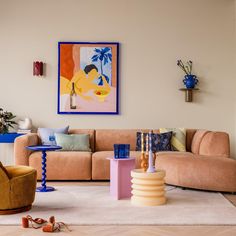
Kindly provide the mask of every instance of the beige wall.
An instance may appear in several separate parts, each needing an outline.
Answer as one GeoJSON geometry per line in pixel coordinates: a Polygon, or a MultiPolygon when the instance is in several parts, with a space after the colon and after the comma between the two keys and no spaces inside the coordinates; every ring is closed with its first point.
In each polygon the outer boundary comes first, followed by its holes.
{"type": "Polygon", "coordinates": [[[20,0],[0,0],[0,82],[1,86],[0,99],[0,106],[13,112],[20,117],[32,117],[35,126],[60,127],[68,124],[72,127],[84,128],[133,128],[182,127],[205,128],[215,130],[223,130],[230,133],[232,142],[232,153],[236,156],[235,138],[236,128],[235,122],[236,92],[234,51],[235,45],[235,9],[233,0],[98,0],[20,0]],[[57,41],[117,41],[121,43],[120,58],[120,106],[121,114],[116,116],[94,115],[57,115],[57,41]],[[183,74],[176,65],[176,59],[191,59],[194,63],[194,71],[199,77],[200,82],[199,87],[201,92],[194,94],[194,103],[184,103],[184,93],[178,90],[182,85],[183,74]],[[32,76],[32,64],[33,60],[41,60],[47,63],[46,77],[42,79],[32,76]]]}
{"type": "MultiPolygon", "coordinates": [[[[233,146],[234,147],[233,152],[234,158],[236,158],[236,100],[235,98],[235,102],[234,106],[235,110],[234,112],[235,116],[234,117],[234,123],[235,129],[234,134],[235,140],[234,138],[235,143],[234,141],[233,146]]],[[[235,57],[234,56],[235,67],[234,65],[235,70],[234,74],[235,76],[236,74],[236,40],[235,41],[234,55],[235,57]]],[[[234,1],[235,5],[234,3],[235,7],[235,12],[234,16],[235,22],[235,33],[234,31],[235,35],[234,38],[236,39],[236,0],[234,1]]],[[[235,86],[236,89],[236,79],[234,75],[235,86]]]]}

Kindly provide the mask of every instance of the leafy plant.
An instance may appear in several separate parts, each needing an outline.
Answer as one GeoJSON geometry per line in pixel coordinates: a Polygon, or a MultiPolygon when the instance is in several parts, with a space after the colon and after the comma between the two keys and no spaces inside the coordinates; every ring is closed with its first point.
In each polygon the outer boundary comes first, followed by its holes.
{"type": "Polygon", "coordinates": [[[13,128],[14,128],[14,125],[18,124],[13,120],[16,116],[12,114],[13,113],[7,111],[3,111],[3,110],[4,109],[0,108],[0,133],[8,133],[10,127],[13,128]]]}
{"type": "Polygon", "coordinates": [[[178,66],[184,71],[186,75],[192,75],[192,68],[193,62],[189,60],[189,61],[186,62],[188,63],[183,63],[182,60],[178,60],[177,62],[177,66],[178,66]]]}
{"type": "Polygon", "coordinates": [[[112,55],[109,51],[112,49],[108,47],[106,47],[101,49],[95,48],[94,53],[95,51],[95,53],[91,59],[92,59],[92,62],[97,62],[99,59],[100,63],[101,73],[103,76],[103,65],[105,65],[110,61],[111,63],[112,59],[112,55]]]}

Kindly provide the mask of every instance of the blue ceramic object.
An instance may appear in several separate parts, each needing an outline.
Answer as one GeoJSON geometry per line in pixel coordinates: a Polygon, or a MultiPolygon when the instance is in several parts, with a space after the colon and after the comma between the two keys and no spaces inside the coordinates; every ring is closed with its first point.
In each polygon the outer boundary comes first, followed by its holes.
{"type": "Polygon", "coordinates": [[[185,75],[183,82],[187,89],[191,89],[195,88],[195,86],[198,82],[198,80],[196,76],[197,75],[185,75]]]}
{"type": "Polygon", "coordinates": [[[114,144],[114,158],[116,159],[125,158],[129,158],[130,154],[129,156],[130,152],[130,144],[114,144]]]}

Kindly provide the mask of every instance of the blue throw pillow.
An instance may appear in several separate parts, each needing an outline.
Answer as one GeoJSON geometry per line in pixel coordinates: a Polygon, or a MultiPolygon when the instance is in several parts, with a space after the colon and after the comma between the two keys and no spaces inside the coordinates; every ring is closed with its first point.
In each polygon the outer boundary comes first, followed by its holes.
{"type": "Polygon", "coordinates": [[[56,145],[55,133],[68,134],[68,132],[69,126],[68,126],[64,128],[55,129],[49,128],[38,128],[38,133],[42,141],[42,144],[45,145],[56,145]]]}
{"type": "MultiPolygon", "coordinates": [[[[160,133],[162,134],[156,133],[152,133],[152,150],[153,152],[166,151],[172,151],[171,144],[172,132],[167,132],[165,133],[160,133]]],[[[136,151],[141,151],[141,132],[137,132],[136,147],[136,151]]],[[[144,133],[144,151],[146,151],[146,135],[148,135],[148,133],[144,133]]]]}

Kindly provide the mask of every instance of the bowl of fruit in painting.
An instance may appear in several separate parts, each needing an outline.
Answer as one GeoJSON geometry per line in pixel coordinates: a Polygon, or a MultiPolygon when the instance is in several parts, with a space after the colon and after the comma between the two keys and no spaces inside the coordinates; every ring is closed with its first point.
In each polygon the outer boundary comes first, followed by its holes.
{"type": "Polygon", "coordinates": [[[109,95],[109,91],[105,90],[95,90],[94,93],[100,102],[104,102],[106,97],[109,95]]]}

